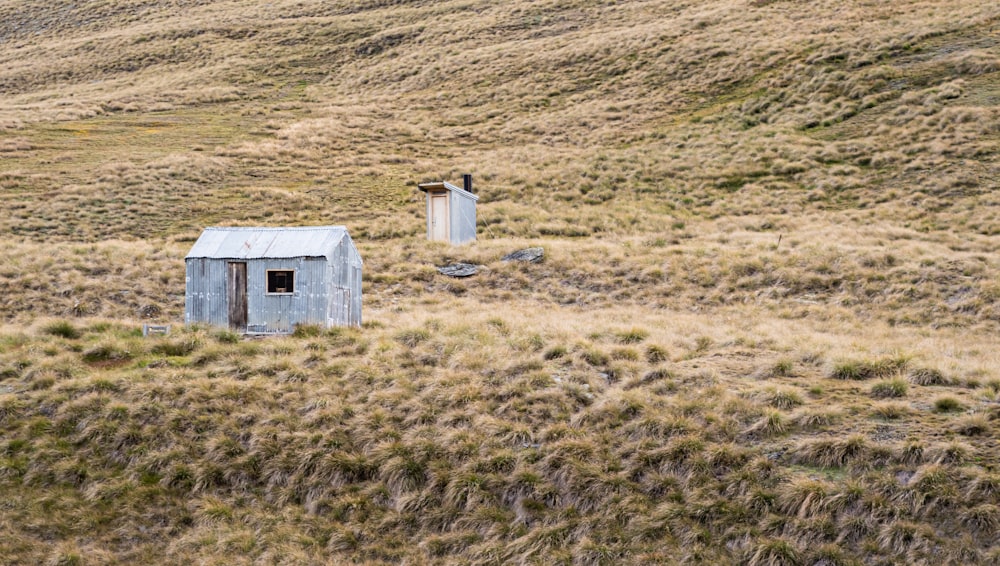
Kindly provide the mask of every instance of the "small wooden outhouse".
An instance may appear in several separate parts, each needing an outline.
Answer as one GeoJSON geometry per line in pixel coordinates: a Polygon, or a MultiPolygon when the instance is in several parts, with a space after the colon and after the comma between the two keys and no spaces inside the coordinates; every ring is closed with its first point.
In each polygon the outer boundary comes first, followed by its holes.
{"type": "Polygon", "coordinates": [[[345,227],[341,226],[278,228],[214,227],[206,228],[185,258],[186,272],[185,323],[205,323],[249,334],[281,334],[293,332],[296,325],[305,324],[324,326],[360,326],[362,299],[362,260],[345,227]]]}
{"type": "Polygon", "coordinates": [[[427,227],[427,239],[434,241],[446,241],[456,245],[476,240],[477,229],[476,218],[476,203],[480,198],[472,192],[472,175],[463,175],[463,187],[461,188],[444,181],[419,183],[417,188],[426,193],[427,227]]]}

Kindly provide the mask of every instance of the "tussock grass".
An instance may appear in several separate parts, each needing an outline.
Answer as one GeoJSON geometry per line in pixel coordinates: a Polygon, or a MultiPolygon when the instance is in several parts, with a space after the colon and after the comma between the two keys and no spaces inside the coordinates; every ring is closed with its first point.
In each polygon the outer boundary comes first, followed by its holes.
{"type": "Polygon", "coordinates": [[[914,368],[909,371],[907,376],[909,381],[916,385],[928,386],[941,385],[946,385],[950,384],[950,380],[940,370],[933,368],[914,368]]]}
{"type": "Polygon", "coordinates": [[[880,5],[714,0],[702,4],[546,2],[400,2],[143,5],[113,1],[77,6],[0,6],[0,155],[0,231],[6,240],[0,267],[0,554],[13,563],[283,562],[288,563],[978,563],[996,558],[997,450],[991,434],[998,382],[995,337],[1000,318],[994,189],[998,131],[992,5],[970,0],[880,5]],[[182,326],[185,252],[206,224],[289,225],[346,224],[365,257],[365,326],[359,329],[299,328],[292,337],[250,340],[226,330],[182,326]],[[427,243],[420,181],[456,178],[474,172],[479,202],[477,243],[459,248],[427,243]],[[467,281],[447,280],[434,266],[466,260],[487,267],[467,281]],[[509,251],[542,245],[547,257],[540,265],[501,262],[509,251]],[[141,323],[171,323],[171,336],[141,339],[141,323]],[[903,391],[906,403],[871,400],[903,391]]]}
{"type": "Polygon", "coordinates": [[[943,396],[935,399],[933,405],[933,409],[935,412],[948,413],[961,411],[965,409],[964,405],[956,398],[949,396],[943,396]]]}
{"type": "Polygon", "coordinates": [[[794,362],[787,358],[782,358],[760,372],[761,377],[767,378],[782,377],[791,377],[795,375],[794,362]]]}
{"type": "Polygon", "coordinates": [[[835,363],[829,371],[829,376],[834,379],[855,380],[861,380],[890,377],[902,371],[910,361],[905,357],[887,357],[871,360],[846,360],[835,363]]]}
{"type": "Polygon", "coordinates": [[[781,435],[785,433],[789,430],[789,426],[788,419],[779,411],[774,410],[767,412],[744,431],[745,435],[752,437],[756,436],[761,437],[768,437],[781,435]]]}
{"type": "Polygon", "coordinates": [[[780,409],[790,409],[802,405],[804,401],[801,396],[796,390],[784,388],[782,389],[773,389],[765,390],[764,397],[768,405],[780,409]]]}
{"type": "Polygon", "coordinates": [[[791,415],[791,421],[796,425],[805,429],[821,429],[835,424],[841,421],[844,415],[840,410],[833,408],[807,408],[798,411],[791,415]]]}
{"type": "Polygon", "coordinates": [[[977,436],[987,434],[992,430],[992,425],[989,418],[982,414],[975,414],[964,417],[954,424],[954,430],[965,436],[977,436]]]}
{"type": "Polygon", "coordinates": [[[794,458],[798,462],[808,465],[821,468],[839,468],[849,465],[867,465],[872,453],[869,441],[860,435],[853,435],[840,439],[822,439],[805,442],[793,449],[794,458]]]}
{"type": "Polygon", "coordinates": [[[82,360],[90,363],[113,362],[125,362],[133,358],[134,354],[129,348],[129,346],[118,341],[109,341],[96,345],[86,350],[82,354],[82,360]]]}
{"type": "Polygon", "coordinates": [[[745,563],[756,566],[769,566],[797,564],[802,562],[802,551],[790,540],[780,539],[765,539],[751,543],[745,563]]]}
{"type": "Polygon", "coordinates": [[[895,420],[903,418],[913,413],[913,409],[908,405],[896,402],[886,402],[876,405],[873,409],[873,415],[881,419],[888,420],[895,420]]]}
{"type": "Polygon", "coordinates": [[[670,359],[669,352],[664,347],[656,345],[648,345],[645,350],[645,358],[648,363],[657,363],[666,361],[670,359]]]}
{"type": "MultiPolygon", "coordinates": [[[[619,391],[584,359],[545,359],[539,351],[526,358],[515,340],[495,341],[497,322],[481,315],[465,316],[460,324],[400,315],[368,338],[385,346],[363,351],[339,349],[361,338],[355,330],[248,343],[214,341],[212,329],[190,329],[177,336],[148,341],[136,356],[157,355],[157,344],[177,340],[192,345],[191,358],[204,357],[201,371],[216,375],[208,380],[190,372],[176,375],[187,387],[162,389],[155,380],[133,383],[121,378],[102,383],[90,373],[127,375],[130,367],[100,366],[70,379],[91,383],[86,388],[61,386],[62,391],[88,391],[58,423],[31,422],[26,429],[37,438],[56,430],[79,430],[88,443],[145,443],[136,419],[189,437],[184,449],[168,445],[135,459],[134,485],[146,482],[170,493],[213,494],[197,512],[192,529],[204,531],[228,524],[243,507],[225,494],[236,486],[268,486],[265,506],[302,507],[343,524],[386,524],[402,539],[423,531],[420,548],[429,559],[468,544],[492,544],[495,552],[613,556],[636,555],[652,551],[602,538],[608,528],[629,528],[630,520],[605,517],[609,502],[627,500],[630,509],[643,509],[673,497],[688,501],[688,510],[674,510],[672,533],[718,532],[723,528],[753,528],[752,509],[769,509],[794,521],[829,521],[832,532],[856,528],[835,518],[863,504],[865,496],[885,488],[861,475],[852,484],[841,475],[813,485],[797,472],[784,471],[763,454],[772,439],[805,439],[813,431],[850,417],[821,415],[822,408],[803,407],[788,417],[774,407],[745,429],[739,425],[780,388],[769,387],[749,396],[728,395],[718,385],[723,373],[710,380],[678,364],[669,379],[686,380],[702,389],[697,393],[682,390],[654,393],[647,389],[664,380],[636,381],[629,391],[619,391]],[[507,363],[493,379],[457,366],[415,365],[401,372],[387,363],[410,357],[412,348],[395,338],[417,327],[428,334],[415,348],[435,344],[470,347],[450,336],[476,335],[493,355],[505,352],[507,363]],[[593,544],[572,543],[553,527],[571,505],[593,544]],[[241,357],[260,369],[245,379],[222,372],[241,357]],[[351,367],[342,373],[320,379],[334,354],[351,367]],[[248,415],[250,409],[257,415],[246,430],[216,415],[248,415]],[[306,393],[324,383],[340,393],[327,401],[306,393]],[[571,427],[542,426],[555,410],[570,418],[571,427]],[[155,390],[160,408],[152,411],[129,400],[145,399],[155,390]],[[296,429],[322,424],[324,434],[303,436],[296,429]],[[187,408],[210,403],[214,412],[195,416],[187,408]],[[594,400],[571,390],[585,382],[594,400]],[[727,503],[722,494],[739,497],[739,504],[727,503]],[[305,380],[286,378],[297,371],[305,380]]],[[[865,471],[886,459],[871,442],[859,438],[848,441],[809,442],[794,450],[794,460],[807,469],[865,471]]],[[[104,467],[91,465],[84,476],[70,464],[55,473],[86,493],[85,503],[121,497],[129,483],[103,480],[104,467]]],[[[949,467],[972,457],[971,447],[934,445],[926,449],[926,461],[949,467]]],[[[928,470],[915,485],[924,499],[912,523],[945,504],[928,470]]],[[[366,556],[382,543],[359,536],[334,540],[337,553],[366,556]]],[[[581,313],[574,330],[559,330],[572,342],[590,342],[589,315],[581,313]]],[[[505,318],[503,333],[510,337],[536,331],[525,319],[505,318]]],[[[106,326],[104,341],[128,343],[128,329],[106,326]]],[[[27,469],[23,476],[35,486],[49,485],[49,475],[27,469]]],[[[147,370],[169,375],[176,370],[164,365],[147,370]]],[[[759,549],[753,541],[742,549],[751,557],[759,549]]],[[[656,331],[648,338],[670,342],[670,337],[656,331]]],[[[879,532],[888,522],[869,526],[864,532],[879,532]]],[[[665,543],[654,534],[648,544],[665,543]]]]}
{"type": "Polygon", "coordinates": [[[82,337],[82,332],[69,321],[61,320],[63,321],[55,321],[45,325],[43,329],[45,333],[55,336],[70,339],[76,339],[82,337]]]}
{"type": "MultiPolygon", "coordinates": [[[[384,537],[411,541],[424,560],[477,549],[502,556],[580,556],[579,560],[648,556],[684,537],[699,539],[737,530],[762,532],[737,548],[740,556],[765,560],[788,554],[774,520],[797,525],[793,541],[830,540],[823,555],[853,555],[848,542],[894,529],[899,521],[920,525],[944,508],[964,510],[956,524],[973,531],[972,546],[988,535],[990,509],[963,502],[964,491],[941,491],[954,483],[955,467],[973,463],[978,446],[948,443],[882,453],[877,445],[861,436],[813,438],[815,431],[854,421],[851,413],[804,404],[790,415],[770,404],[796,389],[747,382],[739,371],[730,379],[722,370],[709,379],[700,368],[629,360],[641,370],[625,384],[611,382],[585,360],[570,355],[546,359],[544,351],[524,352],[516,337],[537,333],[596,349],[584,310],[543,331],[532,318],[505,317],[502,327],[466,298],[464,316],[455,322],[403,313],[383,315],[380,328],[332,331],[260,341],[233,341],[213,329],[192,327],[167,337],[140,339],[127,326],[93,323],[79,340],[129,349],[133,358],[111,364],[85,364],[72,339],[56,343],[57,354],[40,375],[54,376],[48,388],[31,388],[32,378],[18,373],[3,381],[18,388],[20,398],[3,394],[2,426],[11,434],[2,447],[4,478],[29,490],[64,489],[71,505],[88,507],[118,500],[121,514],[138,515],[153,497],[170,515],[191,513],[181,541],[223,529],[230,549],[284,551],[265,529],[253,536],[240,524],[275,524],[275,513],[297,513],[278,521],[290,532],[321,526],[332,534],[320,548],[346,556],[409,556],[385,546],[384,537]],[[474,348],[493,362],[470,369],[453,361],[426,365],[420,358],[439,348],[474,348]],[[890,461],[924,468],[902,488],[882,483],[881,466],[890,461]],[[46,446],[64,437],[93,448],[79,452],[50,452],[46,446]],[[564,522],[569,520],[591,541],[570,544],[564,522]],[[27,407],[35,403],[55,404],[52,417],[41,418],[27,407]],[[397,338],[417,329],[424,331],[414,347],[397,338]],[[786,455],[772,455],[776,443],[792,443],[786,455]],[[742,396],[727,392],[721,383],[748,390],[742,396]],[[885,491],[890,503],[865,500],[885,491]],[[666,380],[694,388],[660,388],[666,380]],[[606,535],[625,532],[632,544],[606,535]],[[192,497],[201,502],[193,508],[182,503],[192,497]],[[380,346],[357,350],[363,340],[380,346]],[[809,479],[818,469],[827,479],[809,479]]],[[[51,338],[42,325],[32,333],[4,338],[3,364],[51,338]]],[[[681,338],[687,330],[669,331],[646,325],[657,344],[681,338]]],[[[988,473],[980,472],[968,487],[978,494],[993,494],[988,473]]],[[[744,347],[724,337],[736,327],[717,333],[717,351],[744,347]]],[[[311,557],[312,545],[286,542],[288,553],[311,557]]],[[[182,541],[175,552],[204,553],[182,541]]],[[[148,538],[141,547],[152,553],[158,539],[148,538]]],[[[868,551],[896,557],[894,547],[868,551]]],[[[815,551],[796,547],[800,561],[815,551]]],[[[629,315],[646,323],[656,314],[629,315]]],[[[829,381],[835,395],[840,380],[829,381]]]]}
{"type": "Polygon", "coordinates": [[[905,397],[907,393],[907,382],[898,378],[878,382],[872,385],[870,392],[871,396],[877,398],[892,398],[905,397]]]}

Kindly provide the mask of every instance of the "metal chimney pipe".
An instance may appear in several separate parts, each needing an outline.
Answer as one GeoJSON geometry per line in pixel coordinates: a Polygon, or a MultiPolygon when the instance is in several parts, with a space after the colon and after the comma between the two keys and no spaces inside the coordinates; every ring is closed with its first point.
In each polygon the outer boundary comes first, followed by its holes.
{"type": "Polygon", "coordinates": [[[473,193],[472,178],[472,174],[463,174],[463,189],[469,193],[473,193]]]}

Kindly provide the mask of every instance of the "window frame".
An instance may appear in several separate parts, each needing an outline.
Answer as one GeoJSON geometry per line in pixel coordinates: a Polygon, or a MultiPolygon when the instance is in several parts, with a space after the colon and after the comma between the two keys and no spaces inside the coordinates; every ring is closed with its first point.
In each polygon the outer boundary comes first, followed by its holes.
{"type": "Polygon", "coordinates": [[[274,296],[290,296],[295,294],[297,274],[295,269],[287,268],[279,268],[275,269],[265,269],[265,295],[274,296]],[[291,280],[291,291],[284,291],[280,292],[272,291],[271,280],[271,274],[277,272],[287,273],[290,274],[291,280]]]}

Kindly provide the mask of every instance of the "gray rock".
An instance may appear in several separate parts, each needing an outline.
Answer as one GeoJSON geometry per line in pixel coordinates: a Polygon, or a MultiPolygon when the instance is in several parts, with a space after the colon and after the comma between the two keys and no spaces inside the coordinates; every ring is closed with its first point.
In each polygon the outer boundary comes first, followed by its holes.
{"type": "Polygon", "coordinates": [[[479,266],[466,263],[455,263],[445,266],[437,267],[437,270],[442,274],[451,277],[462,278],[474,275],[479,271],[479,266]]]}
{"type": "Polygon", "coordinates": [[[501,261],[513,261],[533,263],[538,263],[542,261],[544,257],[544,249],[541,247],[533,247],[513,252],[504,256],[501,261]]]}

